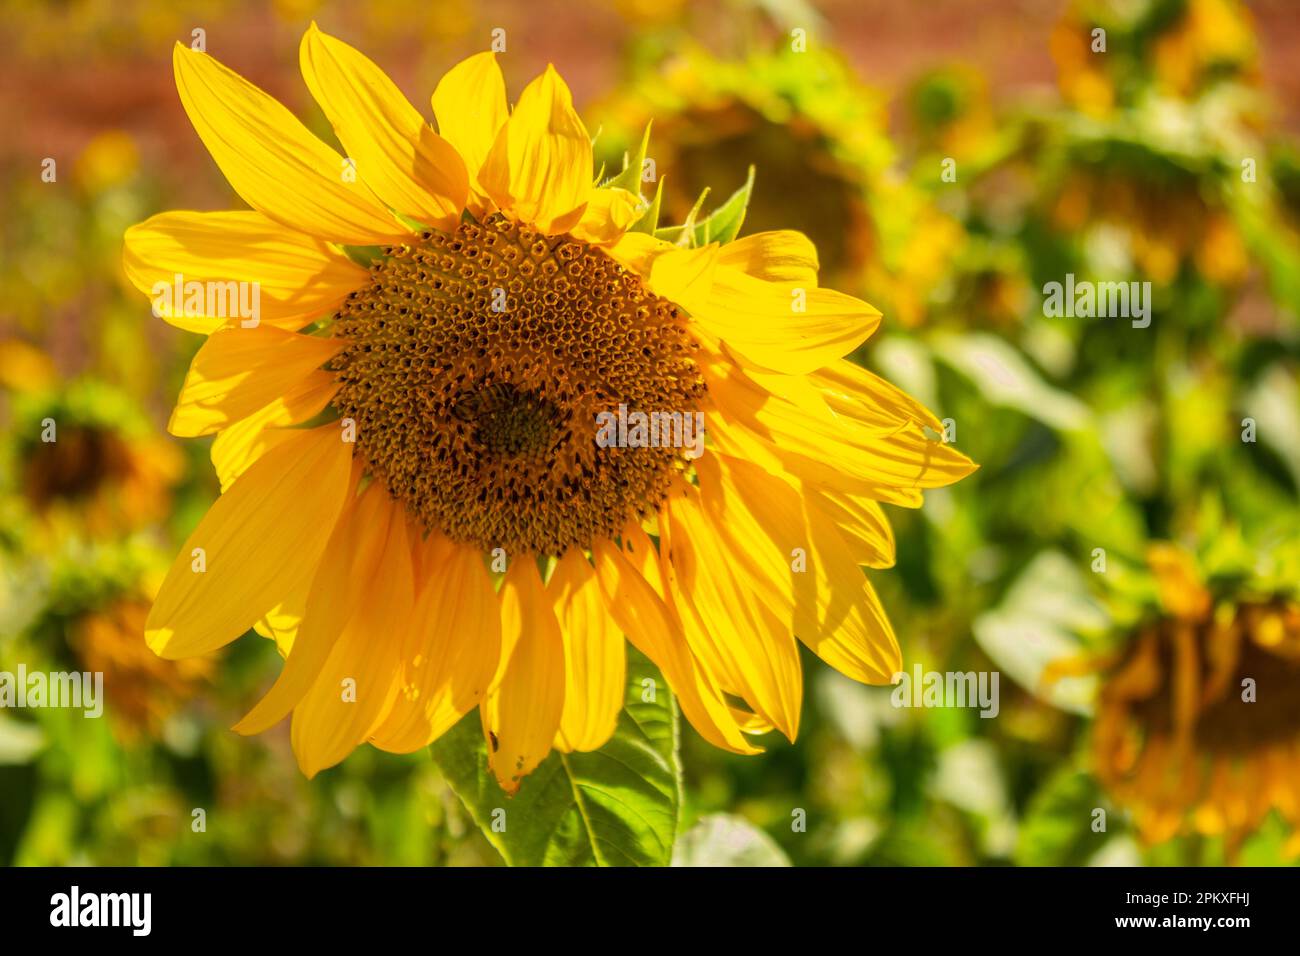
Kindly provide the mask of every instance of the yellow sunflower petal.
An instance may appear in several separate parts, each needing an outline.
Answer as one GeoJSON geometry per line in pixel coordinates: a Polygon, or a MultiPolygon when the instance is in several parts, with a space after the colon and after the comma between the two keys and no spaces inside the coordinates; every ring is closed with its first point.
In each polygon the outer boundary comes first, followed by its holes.
{"type": "Polygon", "coordinates": [[[288,715],[314,685],[340,636],[352,620],[361,601],[368,599],[372,580],[387,541],[385,525],[392,513],[380,491],[372,486],[359,498],[349,495],[315,573],[309,583],[304,606],[304,618],[284,666],[270,690],[233,729],[242,734],[260,733],[288,715]]]}
{"type": "MultiPolygon", "coordinates": [[[[395,701],[400,642],[397,638],[408,624],[414,599],[412,560],[404,509],[390,500],[383,489],[373,486],[369,492],[381,500],[385,517],[370,525],[372,535],[382,533],[385,542],[377,560],[370,568],[372,575],[366,593],[357,599],[353,613],[339,634],[319,675],[292,714],[291,740],[300,768],[309,777],[341,761],[381,725],[395,701]]],[[[299,643],[307,638],[301,633],[299,643]]]]}
{"type": "Polygon", "coordinates": [[[432,96],[432,105],[441,135],[457,149],[468,171],[471,192],[469,210],[480,220],[491,211],[491,201],[479,183],[479,173],[500,130],[509,116],[504,80],[493,52],[484,52],[472,56],[453,67],[439,82],[432,96]]]}
{"type": "Polygon", "coordinates": [[[334,375],[324,370],[315,370],[261,409],[221,430],[211,445],[210,456],[223,492],[255,461],[268,450],[291,436],[292,432],[282,427],[307,421],[321,412],[337,392],[339,385],[334,375]]]}
{"type": "Polygon", "coordinates": [[[668,516],[665,538],[669,558],[665,562],[679,606],[693,608],[698,616],[699,629],[685,619],[687,640],[725,690],[743,698],[751,708],[793,741],[797,735],[802,697],[802,673],[791,621],[776,613],[753,582],[753,576],[736,573],[741,563],[770,559],[771,547],[760,525],[739,520],[747,516],[732,506],[707,514],[694,487],[681,486],[683,491],[670,496],[661,514],[668,516]]]}
{"type": "Polygon", "coordinates": [[[778,283],[788,283],[806,288],[816,287],[818,282],[819,260],[816,248],[805,234],[791,230],[781,230],[760,233],[739,238],[720,247],[718,264],[735,268],[752,277],[778,283]]]}
{"type": "Polygon", "coordinates": [[[677,249],[673,244],[645,233],[633,232],[624,234],[615,244],[606,249],[607,253],[624,267],[648,281],[653,269],[654,262],[660,257],[677,249]]]}
{"type": "Polygon", "coordinates": [[[503,646],[512,648],[498,687],[488,693],[481,707],[483,725],[489,741],[489,763],[500,786],[509,794],[517,791],[522,781],[548,754],[560,724],[565,694],[565,663],[563,639],[533,559],[526,557],[511,562],[500,592],[503,646]]]}
{"type": "Polygon", "coordinates": [[[390,207],[420,222],[448,232],[457,226],[470,188],[464,161],[453,146],[436,133],[379,67],[353,47],[320,31],[314,21],[300,43],[300,64],[305,81],[355,165],[360,178],[390,207]]]}
{"type": "Polygon", "coordinates": [[[664,253],[653,261],[650,278],[653,291],[683,306],[709,335],[719,338],[735,352],[762,368],[797,375],[806,374],[841,359],[874,332],[880,321],[880,312],[862,301],[836,291],[790,282],[770,282],[720,262],[721,252],[713,246],[664,253]]]}
{"type": "Polygon", "coordinates": [[[617,243],[636,220],[642,211],[640,198],[621,188],[602,188],[593,190],[582,218],[572,231],[573,236],[598,245],[608,245],[617,243]]]}
{"type": "Polygon", "coordinates": [[[334,426],[299,433],[263,456],[215,503],[186,542],[165,578],[145,626],[148,645],[164,658],[177,658],[207,653],[240,636],[314,570],[344,502],[351,464],[351,451],[334,426]]]}
{"type": "Polygon", "coordinates": [[[123,259],[125,274],[134,287],[153,299],[158,314],[169,323],[185,330],[208,334],[225,325],[253,320],[239,312],[247,304],[257,303],[257,322],[294,331],[318,316],[334,311],[350,292],[366,283],[366,271],[316,237],[290,230],[255,210],[219,212],[165,212],[129,228],[125,234],[123,259]]]}
{"type": "Polygon", "coordinates": [[[373,745],[392,752],[410,752],[433,742],[482,701],[496,670],[500,652],[501,608],[478,548],[453,543],[435,535],[425,548],[422,575],[427,580],[420,593],[403,644],[398,697],[386,722],[374,733],[373,745]]]}
{"type": "Polygon", "coordinates": [[[340,341],[301,335],[267,326],[252,329],[230,328],[214,332],[193,359],[168,425],[169,432],[180,437],[193,437],[213,433],[262,409],[302,383],[341,348],[340,341]]]}
{"type": "Polygon", "coordinates": [[[310,581],[305,579],[294,592],[283,599],[260,620],[254,624],[254,632],[274,642],[282,658],[286,658],[290,654],[305,612],[307,596],[310,588],[310,581]]]}
{"type": "Polygon", "coordinates": [[[902,665],[898,642],[874,591],[858,567],[852,548],[832,521],[810,504],[800,489],[750,463],[715,455],[699,461],[701,496],[705,510],[722,518],[719,526],[752,546],[732,564],[734,573],[747,580],[751,591],[769,603],[778,618],[791,622],[798,639],[829,664],[853,679],[873,684],[887,684],[902,665]]]}
{"type": "Polygon", "coordinates": [[[896,563],[896,546],[893,531],[879,503],[871,499],[834,490],[821,489],[807,492],[807,504],[820,512],[833,523],[849,544],[856,562],[873,568],[890,568],[896,563]]]}
{"type": "Polygon", "coordinates": [[[591,140],[572,104],[571,92],[552,65],[525,88],[511,115],[497,135],[478,177],[485,191],[498,206],[519,220],[536,225],[543,233],[552,234],[568,231],[580,221],[592,191],[593,166],[591,140]]]}
{"type": "Polygon", "coordinates": [[[625,694],[625,651],[623,638],[606,611],[594,569],[579,549],[570,549],[558,561],[546,589],[554,595],[555,614],[560,624],[565,654],[565,698],[556,747],[565,751],[592,751],[603,745],[614,732],[625,694]]]}
{"type": "Polygon", "coordinates": [[[337,242],[366,245],[399,240],[410,233],[352,172],[339,154],[315,137],[290,111],[273,98],[208,55],[176,43],[173,60],[176,82],[181,101],[196,131],[234,190],[250,205],[272,219],[292,229],[337,242]]]}
{"type": "Polygon", "coordinates": [[[825,402],[837,413],[861,424],[879,426],[904,421],[926,426],[936,432],[943,432],[942,424],[935,414],[915,399],[888,381],[849,361],[839,361],[816,372],[809,376],[810,383],[820,391],[825,402]]]}
{"type": "Polygon", "coordinates": [[[648,538],[639,544],[633,544],[626,535],[623,547],[637,550],[624,553],[612,542],[597,539],[593,548],[597,577],[608,613],[629,640],[659,668],[680,703],[683,714],[700,735],[714,745],[734,753],[754,754],[762,751],[745,739],[716,683],[687,647],[678,622],[648,579],[655,575],[647,564],[645,571],[639,570],[632,561],[654,562],[648,538]]]}
{"type": "Polygon", "coordinates": [[[832,408],[825,392],[816,388],[816,379],[742,369],[724,360],[711,359],[705,353],[700,360],[716,411],[708,420],[709,433],[719,451],[753,461],[773,472],[785,471],[816,488],[835,490],[909,507],[920,506],[922,489],[946,486],[973,472],[977,466],[952,446],[926,436],[917,422],[883,413],[866,414],[863,395],[858,395],[858,420],[844,410],[832,408]]]}

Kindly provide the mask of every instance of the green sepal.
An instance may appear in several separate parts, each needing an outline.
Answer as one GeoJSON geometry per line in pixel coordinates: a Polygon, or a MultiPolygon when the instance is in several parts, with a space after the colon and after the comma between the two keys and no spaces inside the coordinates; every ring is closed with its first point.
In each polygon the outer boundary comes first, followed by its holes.
{"type": "Polygon", "coordinates": [[[643,198],[641,191],[641,177],[651,132],[651,123],[647,123],[638,149],[634,157],[624,153],[624,164],[620,173],[606,182],[603,186],[621,188],[631,193],[639,198],[643,198]]]}
{"type": "Polygon", "coordinates": [[[654,235],[657,228],[662,205],[663,179],[661,176],[657,183],[654,198],[643,214],[628,231],[654,235]]]}

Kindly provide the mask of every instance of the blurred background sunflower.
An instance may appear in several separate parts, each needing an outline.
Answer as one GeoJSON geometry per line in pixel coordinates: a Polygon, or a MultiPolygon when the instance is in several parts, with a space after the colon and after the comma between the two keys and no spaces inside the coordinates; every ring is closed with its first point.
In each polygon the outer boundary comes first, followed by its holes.
{"type": "Polygon", "coordinates": [[[729,0],[725,4],[479,0],[435,4],[323,1],[37,4],[0,0],[0,118],[8,130],[0,154],[0,673],[18,666],[104,671],[107,715],[97,722],[60,709],[0,710],[0,861],[22,864],[479,864],[503,860],[452,786],[459,769],[440,755],[360,752],[309,783],[296,771],[287,731],[240,739],[229,730],[282,666],[272,641],[237,641],[212,665],[158,661],[138,633],[168,561],[220,491],[204,441],[173,442],[164,427],[198,341],[154,318],[121,271],[121,232],[162,209],[229,209],[239,204],[190,131],[172,85],[171,44],[198,44],[284,102],[328,143],[331,128],[298,80],[297,39],[311,19],[381,61],[414,103],[464,56],[493,47],[512,91],[553,62],[563,69],[607,177],[637,156],[647,120],[655,118],[641,191],[662,201],[661,222],[703,221],[737,192],[748,206],[741,236],[776,227],[805,230],[819,249],[822,283],[862,297],[885,313],[879,332],[851,357],[933,408],[948,440],[982,469],[893,520],[897,566],[872,574],[910,669],[1001,674],[999,710],[894,707],[890,688],[865,688],[804,660],[809,678],[797,744],[765,737],[758,761],[721,753],[684,727],[678,861],[869,865],[1293,863],[1297,855],[1296,540],[1300,538],[1300,114],[1300,27],[1287,0],[1077,0],[1019,5],[950,0],[920,8],[877,0],[729,0]],[[1046,316],[1043,286],[1070,273],[1082,281],[1150,281],[1151,325],[1046,316]]]}

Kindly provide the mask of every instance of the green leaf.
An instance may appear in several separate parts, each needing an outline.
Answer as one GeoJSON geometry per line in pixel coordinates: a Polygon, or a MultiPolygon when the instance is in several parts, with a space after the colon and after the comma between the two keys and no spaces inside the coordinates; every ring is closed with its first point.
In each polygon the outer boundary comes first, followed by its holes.
{"type": "Polygon", "coordinates": [[[1016,410],[1059,431],[1082,430],[1091,424],[1091,412],[1085,404],[1067,392],[1049,385],[1015,347],[988,333],[947,333],[935,337],[932,347],[936,356],[974,384],[989,403],[1016,410]]]}
{"type": "Polygon", "coordinates": [[[1093,598],[1077,562],[1057,551],[1042,551],[1032,559],[1006,593],[1000,605],[977,616],[972,630],[976,641],[1002,672],[1034,695],[1063,710],[1081,714],[1090,714],[1098,680],[1094,675],[1063,677],[1053,682],[1043,682],[1044,671],[1051,665],[1084,656],[1088,648],[1083,638],[1105,632],[1110,620],[1102,606],[1093,598]]]}
{"type": "Polygon", "coordinates": [[[1015,862],[1024,866],[1079,866],[1095,855],[1109,839],[1105,831],[1096,832],[1093,828],[1097,810],[1106,810],[1098,804],[1097,786],[1088,774],[1065,767],[1054,774],[1032,798],[1020,826],[1015,862]]]}
{"type": "Polygon", "coordinates": [[[678,719],[676,706],[662,676],[648,660],[629,646],[626,702],[613,737],[598,752],[562,754],[554,751],[524,781],[515,797],[506,796],[491,774],[479,713],[471,712],[431,747],[433,759],[478,826],[510,866],[637,865],[669,865],[681,805],[681,771],[678,756],[678,719]],[[647,688],[654,689],[653,701],[641,700],[647,688]]]}
{"type": "Polygon", "coordinates": [[[0,765],[23,764],[30,762],[45,746],[45,737],[39,726],[15,720],[0,713],[0,765]]]}

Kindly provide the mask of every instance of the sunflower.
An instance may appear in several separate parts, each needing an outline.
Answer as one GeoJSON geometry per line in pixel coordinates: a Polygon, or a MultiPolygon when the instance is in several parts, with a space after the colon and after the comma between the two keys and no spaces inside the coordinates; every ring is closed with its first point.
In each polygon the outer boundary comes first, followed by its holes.
{"type": "Polygon", "coordinates": [[[1108,0],[1077,0],[1069,5],[1053,31],[1048,43],[1058,71],[1058,84],[1066,100],[1079,111],[1101,118],[1129,104],[1151,87],[1162,96],[1191,101],[1228,82],[1256,83],[1258,76],[1256,43],[1251,14],[1239,0],[1170,0],[1138,4],[1108,0]]]}
{"type": "Polygon", "coordinates": [[[899,666],[899,645],[861,568],[892,564],[894,543],[879,502],[918,507],[924,489],[953,483],[975,466],[925,432],[939,422],[901,391],[843,358],[877,327],[880,313],[852,297],[817,286],[817,251],[803,235],[780,230],[696,246],[694,230],[669,230],[681,243],[655,236],[656,214],[635,191],[640,163],[596,187],[590,138],[553,66],[525,87],[512,111],[494,54],[478,53],[449,70],[431,95],[437,133],[370,59],[311,25],[300,45],[301,72],[349,156],[316,139],[286,108],[208,56],[177,45],[173,62],[183,108],[248,211],[162,213],[126,233],[126,272],[143,292],[175,278],[261,283],[261,323],[163,310],[172,323],[205,333],[169,425],[177,436],[216,435],[211,454],[224,489],[171,566],[145,626],[148,645],[169,659],[209,653],[258,625],[286,654],[280,677],[235,730],[260,733],[292,712],[291,743],[306,775],[336,764],[363,741],[395,753],[423,748],[477,706],[495,776],[509,792],[552,750],[595,750],[611,735],[622,700],[625,636],[658,665],[692,725],[711,743],[738,754],[758,752],[749,735],[774,730],[795,738],[803,683],[795,635],[832,666],[861,681],[886,683],[899,666]],[[597,417],[629,411],[705,421],[704,455],[683,441],[599,441],[597,417]]]}
{"type": "Polygon", "coordinates": [[[116,732],[126,740],[134,740],[142,734],[156,735],[165,721],[200,690],[212,672],[211,662],[203,657],[169,662],[153,654],[139,639],[150,608],[149,601],[135,594],[124,594],[75,622],[70,635],[70,642],[83,670],[105,674],[106,708],[116,732]]]}
{"type": "Polygon", "coordinates": [[[1171,285],[1185,269],[1213,284],[1233,289],[1246,282],[1253,262],[1247,243],[1251,204],[1241,193],[1241,157],[1254,155],[1263,117],[1254,68],[1254,41],[1249,14],[1234,0],[1181,0],[1158,4],[1119,4],[1102,0],[1084,0],[1072,4],[1055,29],[1051,43],[1061,95],[1076,110],[1057,121],[1064,140],[1063,171],[1052,178],[1048,215],[1053,229],[1063,235],[1086,235],[1113,247],[1116,237],[1142,275],[1161,287],[1171,285]],[[1105,33],[1105,51],[1093,49],[1103,39],[1093,32],[1105,33]]]}
{"type": "Polygon", "coordinates": [[[0,448],[0,490],[15,499],[33,521],[36,549],[73,537],[82,539],[134,532],[166,515],[182,466],[180,455],[171,443],[155,434],[145,416],[123,392],[97,379],[83,378],[68,384],[57,384],[52,364],[42,352],[16,338],[0,342],[0,387],[11,405],[7,430],[12,439],[0,448]]]}
{"type": "Polygon", "coordinates": [[[926,297],[942,280],[946,260],[962,239],[958,225],[891,168],[896,157],[887,133],[887,106],[881,93],[860,81],[840,56],[821,48],[798,52],[785,49],[738,58],[720,58],[689,44],[684,50],[637,74],[622,91],[593,108],[601,118],[601,143],[631,149],[647,122],[654,120],[656,182],[661,181],[663,207],[678,219],[689,214],[705,190],[721,185],[745,183],[750,164],[757,164],[767,182],[799,183],[800,203],[791,203],[780,189],[757,190],[750,199],[746,220],[755,230],[794,228],[808,236],[818,251],[820,268],[826,279],[855,293],[884,298],[896,319],[909,326],[918,325],[925,313],[926,297]]]}
{"type": "Polygon", "coordinates": [[[1160,612],[1139,626],[1127,648],[1104,671],[1093,737],[1095,764],[1100,781],[1119,801],[1132,809],[1136,826],[1145,840],[1156,844],[1187,833],[1223,837],[1230,860],[1244,839],[1275,809],[1294,831],[1285,852],[1300,856],[1300,597],[1291,589],[1241,587],[1213,589],[1203,582],[1192,556],[1174,545],[1159,543],[1150,547],[1148,561],[1158,587],[1160,612]]]}

